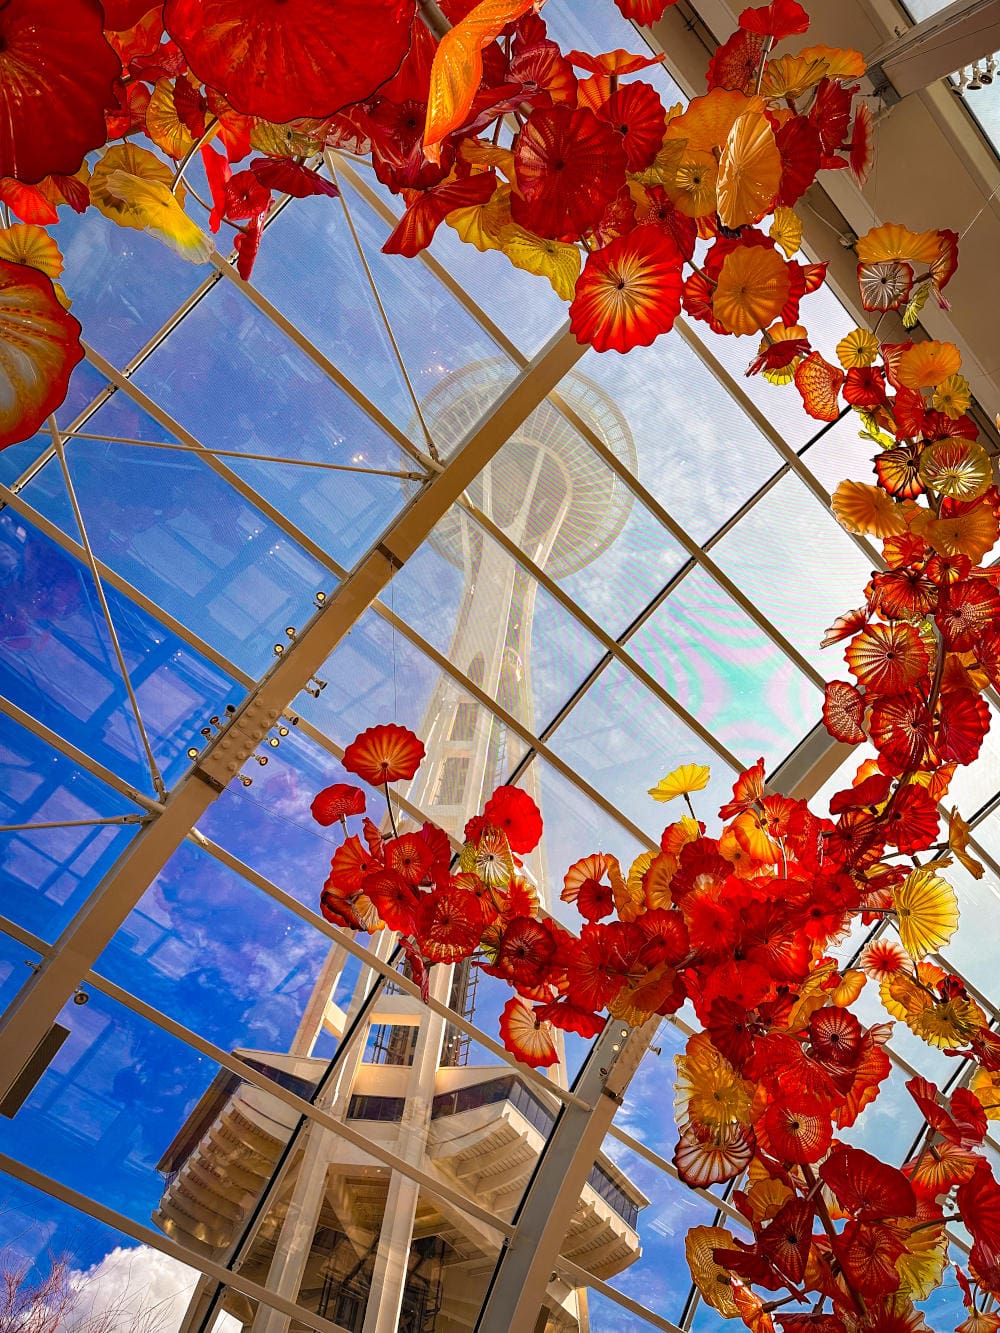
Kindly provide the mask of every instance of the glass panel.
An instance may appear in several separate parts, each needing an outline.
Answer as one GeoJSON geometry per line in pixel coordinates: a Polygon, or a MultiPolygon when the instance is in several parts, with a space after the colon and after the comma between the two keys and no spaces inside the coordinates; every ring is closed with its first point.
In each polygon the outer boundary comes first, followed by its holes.
{"type": "MultiPolygon", "coordinates": [[[[8,447],[0,451],[0,482],[6,485],[12,485],[43,452],[51,446],[51,437],[48,431],[41,431],[30,439],[8,447]]],[[[0,505],[6,503],[0,498],[0,505]]]]}
{"type": "MultiPolygon", "coordinates": [[[[141,367],[133,381],[204,445],[231,450],[309,458],[348,465],[409,470],[409,460],[302,351],[228,282],[221,282],[141,367]]],[[[276,507],[295,516],[295,522],[344,564],[353,564],[405,499],[398,479],[358,474],[343,474],[229,459],[225,460],[276,507]]]]}
{"type": "Polygon", "coordinates": [[[119,369],[124,366],[168,319],[191,292],[214,273],[210,267],[189,264],[152,236],[139,230],[120,227],[91,208],[78,217],[69,209],[61,211],[57,238],[66,263],[61,281],[73,303],[73,313],[85,329],[88,342],[119,369]]]}
{"type": "Polygon", "coordinates": [[[663,822],[661,807],[657,807],[647,793],[664,774],[683,762],[710,762],[714,775],[697,808],[703,813],[716,809],[729,798],[734,774],[721,758],[706,753],[706,745],[617,662],[612,662],[553,734],[550,744],[557,754],[656,841],[663,822]]]}
{"type": "Polygon", "coordinates": [[[702,569],[694,569],[628,643],[635,656],[698,720],[748,764],[762,753],[771,769],[816,721],[819,701],[815,687],[702,569]]]}
{"type": "Polygon", "coordinates": [[[289,202],[268,226],[266,239],[253,270],[253,284],[326,356],[366,394],[379,409],[406,429],[414,413],[411,399],[338,199],[319,196],[289,202]],[[302,260],[304,256],[324,253],[338,258],[326,271],[329,282],[317,283],[315,268],[302,260]]]}
{"type": "Polygon", "coordinates": [[[0,1149],[62,1182],[146,1225],[163,1188],[157,1165],[175,1133],[217,1073],[217,1067],[159,1029],[91,989],[87,1005],[67,1004],[56,1020],[71,1032],[13,1120],[0,1119],[0,1149]]]}
{"type": "Polygon", "coordinates": [[[824,677],[838,673],[842,659],[836,650],[822,652],[818,644],[835,617],[863,600],[863,591],[871,572],[870,563],[797,477],[790,475],[782,479],[715,547],[713,557],[754,603],[824,677]]]}
{"type": "Polygon", "coordinates": [[[251,1047],[266,1051],[286,1052],[291,1048],[320,968],[329,951],[329,939],[197,847],[187,844],[180,847],[140,900],[97,963],[97,970],[223,1048],[251,1047]]]}
{"type": "Polygon", "coordinates": [[[734,401],[724,394],[713,375],[679,337],[668,337],[647,348],[634,348],[627,357],[610,358],[589,350],[580,363],[580,370],[610,394],[628,422],[638,455],[637,474],[640,480],[698,542],[706,540],[776,469],[780,462],[771,446],[734,401]]]}
{"type": "MultiPolygon", "coordinates": [[[[272,646],[288,624],[302,624],[311,612],[315,590],[330,588],[333,578],[198,457],[80,440],[67,450],[75,487],[97,557],[252,674],[258,674],[273,662],[272,646]]],[[[59,470],[50,462],[27,488],[26,498],[76,539],[77,531],[59,470]]],[[[164,431],[119,394],[91,423],[111,436],[163,440],[164,431]]]]}
{"type": "MultiPolygon", "coordinates": [[[[374,611],[366,612],[322,667],[319,676],[329,683],[316,700],[304,699],[296,704],[303,715],[344,746],[359,732],[374,724],[393,720],[414,730],[426,744],[428,754],[412,784],[399,784],[398,791],[451,833],[460,834],[468,817],[478,812],[495,787],[506,780],[526,751],[525,743],[374,611]],[[469,758],[460,780],[449,759],[469,758]],[[472,739],[467,739],[464,719],[473,718],[472,739]]],[[[391,606],[393,596],[391,584],[385,598],[391,606]]]]}
{"type": "MultiPolygon", "coordinates": [[[[82,826],[0,833],[0,874],[4,887],[0,912],[44,938],[52,941],[138,829],[133,826],[82,826]]],[[[0,715],[0,823],[7,825],[107,818],[133,813],[127,801],[6,717],[0,715]]]]}
{"type": "MultiPolygon", "coordinates": [[[[0,1246],[7,1270],[18,1275],[18,1299],[32,1318],[17,1328],[51,1328],[52,1306],[61,1310],[59,1327],[104,1330],[110,1333],[147,1333],[178,1329],[199,1276],[197,1271],[151,1247],[137,1244],[132,1238],[9,1176],[1,1177],[0,1246]]],[[[213,1327],[215,1333],[238,1333],[242,1325],[226,1314],[213,1327]]]]}
{"type": "Polygon", "coordinates": [[[30,977],[32,967],[39,965],[41,961],[41,956],[0,930],[0,1015],[30,977]]]}
{"type": "MultiPolygon", "coordinates": [[[[4,634],[0,647],[0,691],[39,720],[143,790],[152,790],[136,721],[115,656],[110,635],[89,569],[10,512],[0,515],[0,559],[9,571],[7,587],[12,595],[0,619],[4,634]]],[[[111,616],[154,753],[167,781],[189,766],[185,752],[200,723],[220,711],[233,690],[232,681],[191,652],[155,620],[109,587],[105,592],[111,616]]]]}
{"type": "MultiPolygon", "coordinates": [[[[423,263],[380,251],[391,229],[341,176],[340,183],[376,286],[415,393],[425,411],[433,409],[433,393],[442,378],[459,369],[497,360],[498,346],[423,263]]],[[[486,382],[480,383],[481,411],[490,405],[514,377],[517,367],[505,358],[498,359],[499,370],[486,382]]],[[[395,214],[401,201],[381,191],[395,214]]],[[[439,448],[445,457],[452,439],[439,448]]],[[[412,421],[412,415],[406,410],[406,421],[412,421]]]]}

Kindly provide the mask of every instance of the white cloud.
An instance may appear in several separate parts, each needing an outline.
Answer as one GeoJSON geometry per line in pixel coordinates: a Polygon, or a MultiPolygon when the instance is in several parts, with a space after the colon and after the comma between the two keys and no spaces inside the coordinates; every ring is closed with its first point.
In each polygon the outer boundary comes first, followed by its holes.
{"type": "MultiPolygon", "coordinates": [[[[147,1245],[133,1248],[117,1247],[90,1269],[71,1273],[71,1281],[78,1294],[78,1302],[75,1309],[62,1326],[70,1333],[74,1330],[106,1329],[121,1333],[176,1333],[180,1326],[199,1275],[197,1271],[147,1245]]],[[[235,1333],[243,1326],[228,1314],[215,1323],[214,1333],[235,1333]]]]}

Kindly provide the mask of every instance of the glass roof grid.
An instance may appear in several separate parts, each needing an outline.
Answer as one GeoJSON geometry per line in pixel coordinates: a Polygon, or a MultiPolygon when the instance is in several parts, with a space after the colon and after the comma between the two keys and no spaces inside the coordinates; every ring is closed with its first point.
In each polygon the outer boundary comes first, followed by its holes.
{"type": "Polygon", "coordinates": [[[778,645],[821,690],[825,687],[825,679],[786,637],[770,622],[722,569],[674,518],[640,481],[621,464],[603,443],[564,401],[555,392],[548,395],[592,447],[621,478],[626,486],[640,502],[653,512],[663,527],[678,544],[684,548],[695,563],[704,567],[712,578],[764,633],[778,645]]]}
{"type": "MultiPolygon", "coordinates": [[[[651,611],[647,604],[622,635],[613,637],[585,612],[580,605],[523,552],[495,523],[465,499],[461,506],[483,530],[495,541],[553,598],[605,649],[606,653],[585,673],[579,686],[558,709],[558,718],[564,718],[585,689],[591,685],[610,660],[616,660],[650,691],[658,701],[673,713],[726,763],[738,769],[741,761],[658,681],[635,656],[624,649],[623,644],[634,633],[638,622],[644,621],[651,611]]],[[[556,724],[550,721],[543,730],[550,731],[556,724]]],[[[657,594],[654,603],[661,601],[662,594],[657,594]]]]}
{"type": "MultiPolygon", "coordinates": [[[[513,342],[429,249],[423,249],[415,260],[424,265],[461,306],[466,310],[505,355],[522,368],[528,364],[530,357],[513,342]]],[[[357,171],[358,163],[338,152],[331,152],[329,156],[330,164],[336,163],[337,170],[345,176],[357,194],[380,218],[390,228],[395,226],[400,217],[373,186],[371,182],[357,171]]]]}

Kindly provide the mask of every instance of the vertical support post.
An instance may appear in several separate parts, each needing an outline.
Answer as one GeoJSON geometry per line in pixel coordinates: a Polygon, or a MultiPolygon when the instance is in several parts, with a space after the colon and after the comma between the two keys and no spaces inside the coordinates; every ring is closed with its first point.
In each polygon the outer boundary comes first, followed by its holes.
{"type": "Polygon", "coordinates": [[[573,1091],[592,1109],[572,1104],[564,1105],[514,1220],[516,1229],[501,1254],[475,1333],[504,1333],[535,1328],[549,1282],[586,1180],[631,1078],[646,1051],[661,1020],[655,1015],[639,1028],[629,1029],[611,1018],[595,1044],[573,1091]]]}

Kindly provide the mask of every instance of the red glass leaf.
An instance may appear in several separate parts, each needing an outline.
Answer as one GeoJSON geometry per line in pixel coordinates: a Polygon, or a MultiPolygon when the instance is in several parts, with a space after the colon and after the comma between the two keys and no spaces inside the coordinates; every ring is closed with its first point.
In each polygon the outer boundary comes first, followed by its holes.
{"type": "Polygon", "coordinates": [[[529,794],[514,786],[501,786],[495,790],[483,810],[487,823],[503,832],[512,851],[520,855],[528,854],[538,845],[542,834],[542,818],[536,803],[529,794]]]}
{"type": "Polygon", "coordinates": [[[748,32],[772,37],[777,41],[789,36],[805,33],[809,26],[809,17],[797,0],[774,0],[766,7],[745,9],[739,16],[739,26],[748,32]]]}
{"type": "Polygon", "coordinates": [[[625,18],[647,26],[659,21],[668,7],[676,2],[676,0],[615,0],[616,5],[625,18]]]}
{"type": "Polygon", "coordinates": [[[313,818],[321,825],[328,826],[350,814],[363,814],[366,807],[365,793],[359,788],[346,784],[334,784],[322,790],[313,800],[310,808],[313,818]]]}
{"type": "Polygon", "coordinates": [[[495,191],[497,178],[494,172],[484,172],[478,175],[436,186],[417,196],[410,205],[382,247],[383,252],[413,257],[430,244],[439,225],[449,213],[459,208],[486,202],[495,191]]]}
{"type": "Polygon", "coordinates": [[[514,163],[518,192],[512,198],[513,219],[537,234],[556,239],[566,236],[574,238],[593,229],[624,181],[626,161],[622,138],[608,124],[588,110],[559,106],[535,109],[515,140],[514,163]]]}
{"type": "Polygon", "coordinates": [[[49,277],[33,268],[0,260],[0,449],[31,437],[64,400],[73,368],[83,358],[79,323],[59,304],[49,277]]]}
{"type": "Polygon", "coordinates": [[[470,955],[478,945],[483,928],[483,918],[478,899],[475,894],[459,888],[443,888],[421,896],[416,914],[415,932],[424,956],[431,962],[453,963],[470,955]]]}
{"type": "Polygon", "coordinates": [[[115,93],[121,71],[120,59],[104,37],[102,8],[95,0],[8,0],[0,9],[0,176],[10,176],[33,183],[52,173],[71,175],[78,170],[87,152],[105,143],[105,111],[116,107],[115,93]]]}
{"type": "Polygon", "coordinates": [[[719,46],[709,63],[707,73],[707,84],[710,91],[717,87],[751,94],[755,85],[766,43],[766,39],[761,35],[748,32],[739,27],[726,42],[719,46]]]}
{"type": "Polygon", "coordinates": [[[911,1217],[917,1212],[917,1201],[911,1184],[898,1169],[882,1162],[860,1148],[841,1146],[835,1149],[819,1169],[820,1178],[831,1190],[844,1210],[858,1221],[873,1221],[888,1217],[911,1217]]]}
{"type": "Polygon", "coordinates": [[[236,111],[281,124],[299,117],[325,117],[369,96],[397,72],[408,50],[415,0],[339,0],[335,6],[319,0],[286,0],[279,4],[259,4],[248,13],[246,0],[168,0],[164,8],[164,24],[198,78],[221,93],[236,111]]]}
{"type": "Polygon", "coordinates": [[[346,748],[342,761],[343,768],[375,786],[412,778],[425,754],[423,743],[409,730],[396,724],[385,724],[365,730],[346,748]]]}
{"type": "Polygon", "coordinates": [[[862,724],[864,713],[864,698],[855,687],[846,682],[834,681],[827,684],[822,714],[827,730],[836,740],[850,744],[857,744],[866,739],[862,724]]]}
{"type": "Polygon", "coordinates": [[[287,158],[264,157],[255,159],[249,164],[249,168],[263,185],[271,190],[297,198],[319,195],[335,197],[339,194],[338,186],[318,172],[287,158]]]}
{"type": "Polygon", "coordinates": [[[652,86],[643,82],[633,82],[620,87],[612,94],[599,113],[623,138],[627,169],[631,172],[638,172],[651,165],[661,147],[666,126],[666,115],[660,97],[652,86]]]}

